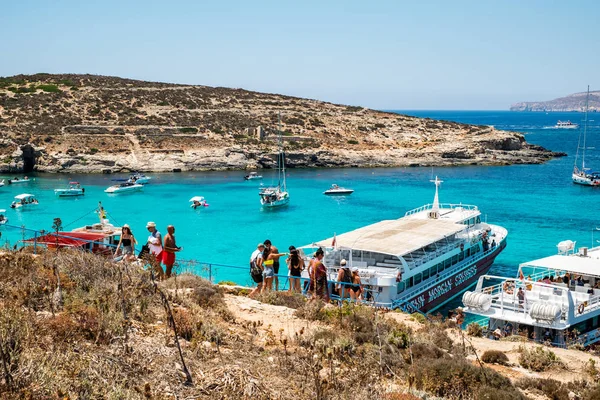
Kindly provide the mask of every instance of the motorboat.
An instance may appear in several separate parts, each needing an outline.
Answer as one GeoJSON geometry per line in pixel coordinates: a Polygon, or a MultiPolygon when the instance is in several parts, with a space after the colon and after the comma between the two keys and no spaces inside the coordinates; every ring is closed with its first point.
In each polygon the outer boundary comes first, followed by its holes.
{"type": "Polygon", "coordinates": [[[25,177],[21,178],[16,177],[12,179],[8,180],[9,185],[10,184],[14,184],[27,183],[31,181],[26,175],[25,177]]]}
{"type": "Polygon", "coordinates": [[[106,193],[114,194],[121,193],[126,193],[138,191],[142,189],[143,189],[143,185],[131,182],[125,182],[111,186],[104,191],[106,193]]]}
{"type": "Polygon", "coordinates": [[[4,180],[0,180],[0,187],[4,186],[5,185],[5,181],[4,180]]]}
{"type": "Polygon", "coordinates": [[[136,172],[129,177],[128,181],[134,183],[143,185],[149,183],[151,179],[151,177],[149,177],[144,174],[136,172]]]}
{"type": "Polygon", "coordinates": [[[71,247],[76,248],[108,256],[113,256],[114,249],[120,241],[120,236],[123,228],[112,225],[107,218],[107,213],[100,202],[96,211],[99,221],[95,223],[76,228],[71,231],[65,231],[51,232],[28,239],[24,240],[25,243],[32,245],[40,245],[51,249],[71,247]]]}
{"type": "Polygon", "coordinates": [[[576,129],[580,126],[579,125],[570,121],[561,121],[559,120],[555,126],[554,127],[554,128],[559,129],[576,129]]]}
{"type": "Polygon", "coordinates": [[[557,244],[557,254],[520,264],[517,275],[513,278],[489,275],[480,276],[474,290],[465,292],[462,298],[464,311],[474,316],[484,328],[486,337],[497,340],[507,336],[519,335],[527,339],[560,347],[581,346],[585,348],[591,345],[600,343],[600,329],[598,322],[600,315],[600,246],[591,248],[583,247],[576,249],[574,241],[566,240],[557,244]]]}
{"type": "Polygon", "coordinates": [[[247,180],[259,180],[263,178],[263,176],[258,174],[257,172],[251,172],[246,175],[245,175],[244,179],[247,180]]]}
{"type": "MultiPolygon", "coordinates": [[[[496,258],[506,246],[507,230],[502,227],[481,222],[481,213],[477,206],[461,204],[445,204],[439,202],[438,189],[442,181],[435,177],[436,188],[434,202],[406,212],[402,218],[382,221],[348,232],[315,242],[300,248],[306,261],[320,247],[324,252],[323,263],[327,270],[327,276],[330,286],[335,285],[342,260],[346,260],[348,267],[357,269],[363,286],[362,301],[376,306],[402,310],[411,313],[417,312],[425,313],[434,311],[475,284],[478,277],[488,272],[496,258]]],[[[308,273],[305,269],[303,276],[308,279],[308,273]]]]}
{"type": "Polygon", "coordinates": [[[329,189],[324,192],[323,193],[323,194],[328,195],[349,195],[353,193],[354,191],[353,189],[349,189],[341,187],[336,184],[333,184],[329,189]]]}
{"type": "Polygon", "coordinates": [[[277,162],[278,182],[277,186],[269,187],[262,187],[259,192],[260,200],[263,207],[270,208],[274,208],[288,205],[290,198],[288,191],[287,193],[285,163],[285,155],[282,148],[281,129],[281,119],[279,116],[279,150],[277,162]]]}
{"type": "Polygon", "coordinates": [[[0,225],[3,225],[7,223],[8,222],[8,218],[5,216],[6,210],[4,209],[0,209],[0,225]]]}
{"type": "Polygon", "coordinates": [[[190,206],[191,208],[195,209],[199,207],[208,207],[209,205],[203,196],[194,196],[188,201],[191,203],[190,206]]]}
{"type": "Polygon", "coordinates": [[[69,182],[69,186],[68,188],[60,189],[56,189],[54,190],[55,194],[56,195],[60,197],[75,197],[84,195],[85,191],[85,189],[81,187],[79,182],[72,181],[74,182],[69,182]]]}
{"type": "Polygon", "coordinates": [[[10,207],[14,209],[19,208],[30,205],[38,205],[38,201],[33,194],[20,194],[16,196],[14,198],[15,200],[11,203],[10,207]]]}
{"type": "Polygon", "coordinates": [[[573,183],[588,186],[600,186],[600,172],[595,172],[585,166],[586,146],[586,141],[588,122],[589,94],[589,85],[588,88],[586,100],[584,123],[584,127],[583,132],[581,132],[578,140],[578,144],[572,175],[572,179],[573,183]],[[581,150],[581,165],[579,165],[580,152],[581,150]]]}

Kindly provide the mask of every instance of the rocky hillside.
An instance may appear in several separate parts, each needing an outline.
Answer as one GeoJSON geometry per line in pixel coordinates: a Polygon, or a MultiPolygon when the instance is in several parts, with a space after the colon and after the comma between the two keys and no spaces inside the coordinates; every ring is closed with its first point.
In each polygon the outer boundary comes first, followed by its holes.
{"type": "MultiPolygon", "coordinates": [[[[586,92],[582,92],[580,93],[576,93],[563,97],[548,101],[530,102],[521,102],[511,105],[510,110],[515,111],[572,111],[581,112],[585,111],[586,92]]],[[[589,112],[596,112],[600,111],[600,91],[591,91],[589,101],[589,112]]]]}
{"type": "Polygon", "coordinates": [[[352,106],[339,105],[313,100],[227,88],[156,83],[101,76],[39,74],[0,78],[0,171],[95,172],[115,172],[127,170],[162,171],[272,168],[276,161],[278,116],[281,115],[281,131],[288,164],[293,167],[459,165],[486,164],[539,163],[557,155],[538,146],[528,144],[520,133],[499,131],[487,126],[478,126],[410,117],[352,106]]]}

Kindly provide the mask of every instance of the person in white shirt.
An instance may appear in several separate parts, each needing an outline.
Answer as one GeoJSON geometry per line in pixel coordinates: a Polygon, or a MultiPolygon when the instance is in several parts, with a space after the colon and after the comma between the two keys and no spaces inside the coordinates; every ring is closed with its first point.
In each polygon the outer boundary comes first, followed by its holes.
{"type": "Polygon", "coordinates": [[[156,258],[157,271],[160,279],[162,279],[164,272],[161,265],[163,248],[162,247],[162,237],[160,232],[156,228],[156,224],[153,222],[148,222],[146,227],[150,233],[147,241],[149,252],[156,258]]]}
{"type": "Polygon", "coordinates": [[[257,287],[253,289],[249,296],[249,297],[253,297],[261,292],[263,284],[262,261],[262,256],[265,246],[263,243],[259,243],[256,250],[252,254],[250,258],[250,273],[253,280],[257,283],[257,287]]]}

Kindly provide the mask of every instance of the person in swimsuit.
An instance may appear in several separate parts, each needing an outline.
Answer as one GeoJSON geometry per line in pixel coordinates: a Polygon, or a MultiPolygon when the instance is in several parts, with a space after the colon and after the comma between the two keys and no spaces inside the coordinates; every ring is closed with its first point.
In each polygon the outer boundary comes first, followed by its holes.
{"type": "MultiPolygon", "coordinates": [[[[278,276],[280,264],[279,257],[281,256],[274,256],[273,259],[273,265],[272,265],[274,272],[273,280],[275,285],[275,290],[278,290],[278,276]]],[[[272,254],[277,255],[279,251],[277,247],[273,246],[270,240],[266,239],[263,243],[264,243],[265,247],[270,249],[270,254],[272,254]]]]}
{"type": "Polygon", "coordinates": [[[282,256],[288,255],[285,253],[275,253],[276,248],[272,246],[268,248],[265,243],[265,247],[262,258],[262,262],[264,281],[262,291],[264,293],[272,290],[272,285],[276,273],[275,270],[275,260],[282,256]]]}
{"type": "Polygon", "coordinates": [[[289,249],[290,253],[290,257],[287,258],[287,261],[290,279],[290,292],[301,293],[300,282],[301,273],[304,269],[304,261],[300,256],[298,250],[294,246],[290,246],[289,249]]]}
{"type": "Polygon", "coordinates": [[[127,261],[135,260],[134,247],[137,242],[128,224],[124,224],[122,228],[122,233],[118,244],[113,255],[117,256],[120,247],[122,246],[122,251],[123,259],[127,261]]]}
{"type": "Polygon", "coordinates": [[[167,234],[164,239],[163,252],[162,262],[165,264],[166,272],[166,278],[168,279],[171,275],[172,270],[175,260],[175,253],[180,251],[181,247],[177,247],[174,234],[175,233],[175,229],[173,225],[169,225],[167,228],[167,234]]]}
{"type": "Polygon", "coordinates": [[[352,271],[352,284],[349,288],[351,300],[357,300],[361,299],[362,293],[362,287],[361,280],[359,275],[359,271],[358,267],[353,267],[351,271],[352,271]]]}
{"type": "Polygon", "coordinates": [[[339,297],[342,299],[349,297],[349,289],[352,284],[352,276],[349,265],[347,265],[347,261],[343,258],[340,262],[340,268],[338,272],[336,288],[338,291],[339,297]]]}
{"type": "Polygon", "coordinates": [[[311,290],[313,291],[313,295],[312,299],[320,299],[327,302],[329,301],[329,295],[327,285],[327,270],[322,261],[324,257],[324,252],[322,248],[319,248],[315,253],[314,257],[311,261],[309,268],[309,270],[311,277],[311,290]]]}

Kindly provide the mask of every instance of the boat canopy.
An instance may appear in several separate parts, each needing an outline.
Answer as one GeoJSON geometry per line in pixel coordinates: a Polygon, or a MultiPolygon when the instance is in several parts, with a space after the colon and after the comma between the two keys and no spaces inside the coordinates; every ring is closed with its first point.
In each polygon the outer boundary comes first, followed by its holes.
{"type": "Polygon", "coordinates": [[[200,196],[196,196],[192,197],[189,201],[189,202],[193,202],[196,201],[200,202],[205,200],[204,197],[200,196]]]}
{"type": "MultiPolygon", "coordinates": [[[[396,220],[386,220],[336,236],[335,238],[337,246],[350,249],[380,253],[400,257],[457,233],[465,229],[465,225],[446,220],[432,219],[410,219],[403,218],[396,220]]],[[[316,245],[324,247],[331,246],[334,237],[315,242],[316,245]]]]}
{"type": "Polygon", "coordinates": [[[35,197],[34,195],[30,194],[20,194],[14,197],[14,198],[19,200],[23,200],[23,199],[35,197]]]}
{"type": "Polygon", "coordinates": [[[97,233],[75,232],[58,232],[58,234],[54,233],[50,233],[34,238],[24,240],[24,242],[31,243],[36,243],[42,245],[47,245],[51,247],[74,247],[80,247],[92,242],[101,242],[106,236],[105,234],[97,233]]]}
{"type": "Polygon", "coordinates": [[[600,277],[600,259],[593,257],[587,257],[576,255],[555,255],[527,262],[520,265],[521,269],[522,267],[545,268],[551,270],[557,270],[569,272],[574,274],[587,276],[600,277]]]}

